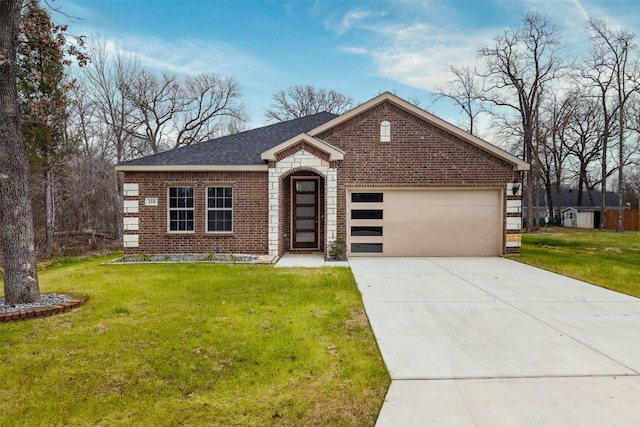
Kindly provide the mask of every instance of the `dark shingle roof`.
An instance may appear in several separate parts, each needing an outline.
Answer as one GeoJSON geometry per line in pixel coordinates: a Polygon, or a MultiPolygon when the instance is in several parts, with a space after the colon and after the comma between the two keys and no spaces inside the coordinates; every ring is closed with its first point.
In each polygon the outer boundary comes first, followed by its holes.
{"type": "MultiPolygon", "coordinates": [[[[588,208],[591,207],[600,207],[602,198],[600,191],[583,191],[582,199],[582,203],[578,206],[578,190],[574,189],[562,189],[561,191],[562,207],[588,208]],[[593,200],[593,204],[590,203],[590,193],[593,200]]],[[[615,192],[607,191],[605,199],[605,206],[618,206],[618,197],[615,192]]],[[[556,190],[555,189],[551,191],[552,202],[554,207],[557,207],[558,199],[556,190]]],[[[539,206],[545,206],[545,193],[541,191],[539,198],[539,206]]],[[[527,205],[526,196],[523,196],[523,201],[525,207],[527,205]]]]}
{"type": "Polygon", "coordinates": [[[307,132],[337,117],[334,113],[321,112],[316,114],[226,136],[188,146],[181,147],[156,154],[147,156],[121,163],[121,165],[250,165],[265,164],[260,157],[261,153],[303,132],[307,132]]]}

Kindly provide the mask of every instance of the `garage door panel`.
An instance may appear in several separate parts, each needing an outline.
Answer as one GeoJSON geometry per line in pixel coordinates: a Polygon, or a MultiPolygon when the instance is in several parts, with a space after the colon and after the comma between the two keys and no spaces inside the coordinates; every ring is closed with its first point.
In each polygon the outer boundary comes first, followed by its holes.
{"type": "Polygon", "coordinates": [[[461,208],[453,208],[449,206],[426,206],[422,207],[412,206],[401,206],[385,207],[383,210],[383,219],[385,222],[397,220],[403,223],[409,222],[436,223],[451,223],[458,222],[487,223],[496,221],[496,205],[491,206],[477,206],[461,208]],[[456,212],[461,209],[472,209],[472,212],[456,212]]]}
{"type": "Polygon", "coordinates": [[[386,240],[424,240],[450,238],[489,239],[495,237],[498,230],[495,224],[491,223],[449,223],[452,227],[445,227],[441,224],[427,223],[413,223],[410,228],[401,223],[386,223],[383,227],[383,235],[386,240]]]}
{"type": "MultiPolygon", "coordinates": [[[[474,190],[384,190],[384,202],[375,204],[375,208],[383,210],[383,218],[375,223],[383,227],[383,237],[367,238],[366,242],[383,242],[383,255],[388,256],[493,256],[501,254],[502,238],[502,201],[501,190],[474,190]]],[[[348,223],[352,226],[374,225],[372,221],[353,220],[348,223]]],[[[365,242],[362,237],[350,236],[350,242],[365,242]]],[[[359,209],[361,204],[349,204],[350,209],[359,209]]],[[[372,204],[367,204],[367,208],[374,208],[372,204]]]]}
{"type": "Polygon", "coordinates": [[[462,242],[469,240],[490,240],[495,244],[495,236],[498,231],[495,227],[458,227],[451,229],[445,227],[431,228],[425,226],[415,228],[414,232],[410,234],[406,233],[400,233],[394,234],[392,228],[385,229],[385,237],[383,241],[395,240],[404,241],[410,241],[417,240],[429,242],[440,239],[458,240],[462,242]]]}
{"type": "Polygon", "coordinates": [[[392,192],[385,192],[384,197],[384,205],[420,206],[467,206],[472,205],[476,206],[485,205],[489,206],[494,205],[493,201],[487,197],[488,191],[479,190],[427,191],[395,190],[392,192]]]}
{"type": "Polygon", "coordinates": [[[407,241],[392,240],[384,242],[384,250],[383,254],[386,256],[495,256],[495,245],[482,240],[475,241],[471,240],[460,241],[455,239],[446,238],[444,239],[438,239],[407,241]],[[421,253],[428,253],[428,255],[415,255],[421,253]]]}

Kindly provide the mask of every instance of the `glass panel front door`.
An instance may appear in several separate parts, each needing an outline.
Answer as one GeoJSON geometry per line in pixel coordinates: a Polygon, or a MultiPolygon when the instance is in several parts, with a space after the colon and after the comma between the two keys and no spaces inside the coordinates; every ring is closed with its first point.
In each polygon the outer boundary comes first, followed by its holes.
{"type": "Polygon", "coordinates": [[[312,248],[318,248],[318,179],[298,179],[293,181],[293,222],[292,220],[293,249],[312,248]]]}

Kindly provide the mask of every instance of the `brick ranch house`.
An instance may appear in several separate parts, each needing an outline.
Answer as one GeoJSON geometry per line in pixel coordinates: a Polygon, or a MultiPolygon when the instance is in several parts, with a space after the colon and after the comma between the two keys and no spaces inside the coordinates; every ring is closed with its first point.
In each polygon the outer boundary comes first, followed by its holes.
{"type": "Polygon", "coordinates": [[[166,254],[229,253],[266,254],[277,257],[288,251],[326,251],[335,239],[345,239],[349,256],[496,256],[519,253],[521,226],[521,173],[529,168],[527,163],[389,93],[384,93],[342,115],[321,113],[151,155],[119,164],[115,169],[124,175],[124,248],[126,253],[166,254]]]}

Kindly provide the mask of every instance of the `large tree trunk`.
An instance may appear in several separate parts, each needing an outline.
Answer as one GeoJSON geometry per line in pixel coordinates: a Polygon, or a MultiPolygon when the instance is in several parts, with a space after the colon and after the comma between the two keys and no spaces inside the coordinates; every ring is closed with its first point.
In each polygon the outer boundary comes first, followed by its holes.
{"type": "Polygon", "coordinates": [[[4,282],[5,304],[29,303],[39,299],[40,293],[36,268],[32,212],[31,208],[28,158],[21,128],[16,83],[16,55],[18,28],[22,4],[22,0],[0,0],[0,213],[1,239],[4,252],[4,282]]]}
{"type": "Polygon", "coordinates": [[[581,163],[581,168],[579,174],[579,179],[577,191],[578,191],[577,198],[577,206],[581,206],[583,205],[583,201],[584,189],[583,191],[585,181],[586,171],[584,168],[584,163],[581,163]]]}

